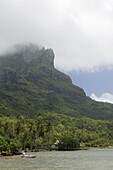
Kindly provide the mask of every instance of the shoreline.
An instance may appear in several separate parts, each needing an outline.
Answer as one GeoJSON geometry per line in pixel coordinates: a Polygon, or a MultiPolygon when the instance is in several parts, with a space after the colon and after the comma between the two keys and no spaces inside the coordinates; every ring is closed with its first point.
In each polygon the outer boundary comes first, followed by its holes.
{"type": "MultiPolygon", "coordinates": [[[[52,152],[70,152],[83,151],[88,151],[93,150],[91,151],[96,150],[112,150],[113,148],[112,146],[108,147],[93,147],[80,149],[74,150],[63,150],[65,151],[61,150],[63,151],[57,150],[42,150],[42,149],[37,152],[33,151],[35,152],[27,151],[26,153],[30,154],[31,155],[35,153],[36,153],[36,155],[39,153],[52,152]]],[[[6,156],[0,155],[0,159],[4,158],[7,159],[12,159],[15,158],[13,159],[18,158],[23,158],[21,157],[22,155],[23,154],[20,154],[16,155],[6,156]]]]}

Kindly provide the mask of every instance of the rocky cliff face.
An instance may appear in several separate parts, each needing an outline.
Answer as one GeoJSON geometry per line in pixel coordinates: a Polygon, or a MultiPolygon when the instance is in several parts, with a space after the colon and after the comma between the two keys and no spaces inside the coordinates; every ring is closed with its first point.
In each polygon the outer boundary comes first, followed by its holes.
{"type": "Polygon", "coordinates": [[[11,68],[15,70],[16,72],[20,72],[24,70],[28,67],[29,63],[34,62],[36,62],[36,65],[43,64],[45,64],[49,66],[54,67],[54,54],[52,49],[46,49],[43,47],[44,48],[40,48],[34,45],[30,44],[31,45],[21,46],[17,46],[15,50],[11,53],[8,54],[4,56],[0,56],[0,70],[2,70],[6,68],[11,68]]]}
{"type": "Polygon", "coordinates": [[[27,46],[19,47],[12,53],[0,57],[0,85],[1,93],[0,102],[4,105],[5,102],[5,109],[7,107],[15,112],[20,112],[24,114],[33,114],[39,111],[53,111],[61,113],[73,112],[76,107],[76,103],[79,103],[80,101],[84,101],[86,96],[83,89],[73,85],[71,81],[70,77],[59,71],[54,68],[54,54],[52,49],[39,48],[34,45],[29,45],[27,46]],[[25,112],[27,107],[27,113],[25,112]]]}

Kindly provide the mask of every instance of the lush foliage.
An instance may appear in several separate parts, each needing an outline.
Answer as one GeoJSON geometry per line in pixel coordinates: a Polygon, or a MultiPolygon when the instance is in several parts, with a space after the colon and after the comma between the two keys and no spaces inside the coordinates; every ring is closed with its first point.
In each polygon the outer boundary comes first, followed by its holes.
{"type": "Polygon", "coordinates": [[[91,100],[80,87],[73,85],[71,80],[66,74],[62,73],[54,68],[54,52],[50,49],[41,49],[33,45],[29,46],[24,46],[13,53],[8,54],[0,57],[0,126],[0,151],[2,154],[5,153],[15,154],[20,152],[20,150],[24,150],[29,149],[29,150],[48,149],[71,150],[87,147],[98,147],[113,146],[113,105],[106,103],[101,103],[91,100]],[[93,120],[95,119],[101,119],[99,120],[93,120]]]}
{"type": "Polygon", "coordinates": [[[106,103],[99,103],[92,100],[86,96],[84,91],[79,87],[73,85],[71,79],[65,74],[59,71],[54,68],[54,52],[50,49],[41,49],[34,45],[30,45],[28,46],[24,46],[18,49],[13,53],[8,54],[0,57],[0,114],[6,116],[11,116],[9,115],[18,116],[22,115],[30,117],[34,117],[37,112],[45,113],[46,112],[56,112],[61,114],[65,114],[77,117],[87,117],[96,119],[109,120],[113,120],[113,105],[106,103]]]}
{"type": "Polygon", "coordinates": [[[80,144],[78,140],[73,136],[75,135],[71,136],[73,135],[66,135],[65,133],[65,135],[61,137],[59,142],[58,145],[58,150],[73,150],[80,149],[80,144]]]}
{"type": "Polygon", "coordinates": [[[17,118],[13,117],[1,117],[0,120],[0,152],[3,153],[7,151],[9,153],[15,154],[19,152],[19,150],[26,150],[28,149],[32,151],[34,150],[36,151],[40,149],[51,149],[68,150],[72,150],[80,148],[93,147],[101,147],[112,146],[113,144],[113,121],[108,121],[96,120],[85,118],[81,118],[79,119],[54,113],[48,113],[44,114],[37,114],[37,116],[36,117],[31,119],[21,116],[17,118]],[[56,141],[60,141],[57,143],[56,145],[56,141]]]}

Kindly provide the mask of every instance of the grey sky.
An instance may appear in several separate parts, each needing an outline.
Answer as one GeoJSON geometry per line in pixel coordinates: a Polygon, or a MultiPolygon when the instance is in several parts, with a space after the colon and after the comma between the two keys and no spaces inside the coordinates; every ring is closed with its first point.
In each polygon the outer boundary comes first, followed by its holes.
{"type": "Polygon", "coordinates": [[[8,47],[14,44],[20,43],[31,42],[35,43],[40,44],[48,48],[53,48],[56,56],[55,63],[56,67],[60,69],[65,71],[80,70],[84,71],[85,70],[92,71],[97,70],[103,67],[111,68],[113,65],[113,46],[112,48],[113,40],[113,0],[0,0],[0,50],[1,52],[8,47]]]}

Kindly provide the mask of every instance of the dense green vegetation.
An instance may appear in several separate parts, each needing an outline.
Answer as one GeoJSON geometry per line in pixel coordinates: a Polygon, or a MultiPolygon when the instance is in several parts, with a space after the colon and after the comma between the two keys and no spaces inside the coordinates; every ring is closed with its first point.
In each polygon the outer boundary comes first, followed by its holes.
{"type": "Polygon", "coordinates": [[[71,80],[68,76],[54,68],[54,54],[51,49],[39,48],[34,45],[27,45],[29,46],[24,46],[17,48],[14,52],[0,57],[0,114],[6,116],[17,116],[22,115],[30,117],[34,117],[37,112],[45,113],[46,112],[55,112],[72,116],[80,118],[83,117],[87,117],[96,119],[109,120],[113,120],[113,105],[106,103],[102,103],[96,102],[87,97],[84,91],[79,87],[73,85],[71,80]]]}
{"type": "Polygon", "coordinates": [[[17,154],[19,151],[28,149],[32,151],[37,151],[40,149],[47,149],[52,150],[50,149],[67,150],[73,150],[81,148],[94,147],[100,147],[113,146],[113,121],[109,121],[95,120],[87,118],[81,118],[79,119],[68,116],[62,115],[55,113],[47,113],[45,114],[37,114],[35,118],[32,118],[32,119],[21,116],[17,118],[13,117],[0,117],[0,152],[3,153],[17,154]],[[55,142],[58,141],[58,143],[55,142]]]}
{"type": "Polygon", "coordinates": [[[89,147],[98,147],[113,146],[113,105],[106,103],[101,103],[94,101],[87,97],[83,89],[72,84],[71,80],[68,76],[54,68],[54,54],[51,49],[39,48],[34,45],[30,45],[26,46],[18,47],[15,52],[0,57],[0,152],[3,154],[17,154],[22,150],[26,150],[28,149],[32,151],[34,150],[45,149],[72,150],[89,147]]]}

